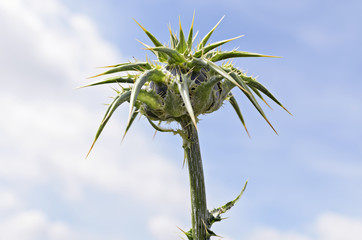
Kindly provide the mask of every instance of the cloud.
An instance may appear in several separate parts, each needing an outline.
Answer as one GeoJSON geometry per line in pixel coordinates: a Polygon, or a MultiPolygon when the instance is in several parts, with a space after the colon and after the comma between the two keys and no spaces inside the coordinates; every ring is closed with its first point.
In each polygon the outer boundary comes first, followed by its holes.
{"type": "MultiPolygon", "coordinates": [[[[181,236],[183,237],[181,238],[186,238],[186,237],[177,227],[181,228],[180,223],[179,221],[166,215],[157,215],[153,217],[149,220],[148,228],[149,226],[150,231],[157,240],[165,240],[176,239],[181,236]]],[[[189,230],[187,229],[182,229],[187,231],[189,230]]]]}
{"type": "Polygon", "coordinates": [[[265,227],[254,230],[246,239],[249,240],[262,240],[266,239],[271,240],[346,240],[344,239],[353,240],[358,240],[362,238],[362,219],[350,217],[335,213],[331,212],[327,212],[319,215],[312,224],[306,224],[310,230],[302,232],[296,231],[286,231],[275,229],[276,228],[265,227]]]}
{"type": "Polygon", "coordinates": [[[0,212],[3,211],[10,210],[18,206],[19,205],[19,201],[12,192],[8,191],[2,191],[0,189],[0,212]]]}
{"type": "Polygon", "coordinates": [[[315,230],[317,234],[319,240],[345,240],[343,239],[355,240],[362,239],[362,219],[350,217],[345,216],[331,212],[327,212],[318,217],[315,226],[315,230]]]}
{"type": "MultiPolygon", "coordinates": [[[[118,49],[100,36],[95,23],[83,15],[71,12],[58,1],[50,0],[45,2],[36,0],[32,1],[18,0],[10,1],[0,0],[0,29],[5,37],[0,38],[0,63],[2,67],[0,73],[6,84],[0,89],[0,107],[2,114],[0,121],[0,184],[13,190],[0,192],[0,211],[11,210],[0,223],[1,234],[9,239],[87,239],[83,237],[75,238],[79,232],[76,226],[70,225],[67,218],[59,220],[50,219],[48,211],[59,208],[56,202],[50,203],[51,209],[41,209],[37,203],[39,197],[46,197],[48,193],[44,188],[53,190],[63,208],[69,202],[85,203],[88,192],[109,193],[125,201],[135,201],[153,208],[158,208],[160,213],[167,217],[171,208],[181,215],[188,207],[188,193],[182,169],[182,152],[178,166],[161,154],[162,147],[150,142],[151,138],[136,130],[132,130],[120,148],[122,129],[116,120],[118,115],[109,123],[101,139],[97,144],[89,159],[84,158],[103,113],[91,103],[101,104],[95,97],[105,93],[104,89],[96,90],[90,89],[88,94],[73,89],[87,76],[92,75],[95,67],[115,63],[125,59],[117,54],[118,49]],[[21,201],[16,196],[28,199],[23,209],[17,207],[21,201]]],[[[121,116],[126,120],[126,112],[120,111],[121,116]]],[[[145,219],[151,216],[144,214],[145,219]]]]}

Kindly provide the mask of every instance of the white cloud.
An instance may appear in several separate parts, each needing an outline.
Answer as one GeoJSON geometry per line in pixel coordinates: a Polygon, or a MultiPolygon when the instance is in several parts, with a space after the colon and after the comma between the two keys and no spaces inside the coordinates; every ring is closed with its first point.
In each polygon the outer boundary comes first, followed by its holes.
{"type": "Polygon", "coordinates": [[[12,192],[8,191],[0,191],[0,211],[10,210],[17,207],[20,204],[19,201],[12,192]]]}
{"type": "MultiPolygon", "coordinates": [[[[63,239],[72,240],[85,239],[96,240],[100,240],[105,238],[96,234],[92,234],[80,231],[75,231],[71,226],[64,222],[60,221],[53,221],[48,218],[44,212],[37,210],[26,210],[24,211],[20,211],[15,213],[10,217],[4,220],[0,221],[0,225],[1,239],[12,240],[65,240],[63,239]]],[[[119,240],[122,238],[111,238],[110,239],[119,240]]]]}
{"type": "MultiPolygon", "coordinates": [[[[112,119],[89,159],[84,160],[85,154],[90,144],[103,113],[97,112],[78,98],[72,89],[87,76],[92,75],[95,67],[115,63],[121,60],[117,49],[100,36],[94,23],[84,15],[72,13],[56,0],[42,1],[16,0],[12,1],[0,0],[0,29],[5,37],[0,38],[0,62],[2,66],[0,73],[5,84],[0,91],[0,108],[2,112],[0,120],[0,183],[13,188],[11,192],[0,192],[0,208],[13,209],[18,205],[16,195],[31,199],[26,202],[26,209],[13,212],[0,222],[0,233],[8,239],[86,239],[73,237],[76,227],[70,226],[65,218],[61,222],[50,220],[46,211],[41,209],[30,210],[38,192],[37,186],[49,185],[62,198],[58,201],[70,200],[85,201],[86,188],[101,192],[107,192],[154,207],[160,207],[160,212],[166,216],[169,209],[176,209],[180,213],[187,209],[184,199],[188,199],[188,192],[183,182],[181,165],[182,153],[178,166],[171,162],[160,153],[162,147],[149,144],[142,133],[133,130],[122,145],[121,158],[115,149],[119,149],[122,131],[118,123],[112,119]]],[[[102,90],[90,90],[92,94],[99,94],[102,90]]],[[[86,96],[90,101],[95,96],[86,96]]]]}
{"type": "Polygon", "coordinates": [[[51,223],[42,212],[34,210],[23,212],[13,216],[5,221],[0,222],[0,230],[2,238],[12,240],[12,239],[23,240],[47,239],[51,240],[60,239],[69,239],[69,231],[66,225],[62,223],[58,222],[51,223]]]}
{"type": "Polygon", "coordinates": [[[261,228],[263,229],[259,229],[252,234],[249,238],[246,239],[251,240],[297,240],[312,240],[312,239],[297,233],[291,232],[282,232],[275,229],[269,228],[261,228]]]}
{"type": "Polygon", "coordinates": [[[309,226],[310,230],[302,232],[294,231],[285,231],[267,227],[260,228],[253,231],[253,233],[248,236],[246,240],[266,240],[264,239],[273,240],[347,240],[358,240],[362,239],[362,219],[355,218],[330,212],[320,214],[312,224],[305,224],[309,226]]]}
{"type": "MultiPolygon", "coordinates": [[[[164,215],[158,215],[153,217],[149,220],[149,228],[155,239],[160,240],[165,240],[176,239],[180,236],[182,236],[182,238],[186,239],[186,236],[176,227],[180,227],[180,222],[168,216],[164,215]]],[[[189,230],[187,229],[182,229],[187,231],[189,230]]]]}
{"type": "Polygon", "coordinates": [[[330,212],[329,213],[325,213],[320,216],[316,221],[315,230],[318,236],[317,240],[346,240],[344,239],[353,240],[357,240],[362,239],[362,219],[355,218],[349,217],[334,213],[330,212]]]}

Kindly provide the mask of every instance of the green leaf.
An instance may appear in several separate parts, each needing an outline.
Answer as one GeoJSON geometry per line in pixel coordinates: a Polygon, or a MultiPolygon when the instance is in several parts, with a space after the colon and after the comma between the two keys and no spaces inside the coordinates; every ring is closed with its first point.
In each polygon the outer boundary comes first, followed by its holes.
{"type": "Polygon", "coordinates": [[[193,27],[194,23],[195,11],[194,12],[193,17],[189,32],[188,37],[187,43],[187,47],[189,50],[190,51],[191,51],[193,43],[193,27]]]}
{"type": "Polygon", "coordinates": [[[177,38],[172,32],[171,26],[169,25],[168,27],[170,35],[170,38],[171,48],[175,49],[178,43],[178,39],[177,38]]]}
{"type": "Polygon", "coordinates": [[[154,35],[153,35],[140,24],[134,19],[133,19],[146,34],[154,44],[156,47],[161,46],[162,46],[164,45],[160,43],[154,35]]]}
{"type": "Polygon", "coordinates": [[[160,126],[155,124],[152,120],[147,117],[146,117],[149,122],[153,128],[157,131],[162,132],[170,132],[176,135],[177,134],[181,135],[179,136],[184,136],[184,135],[183,131],[179,130],[169,129],[160,127],[160,126]]]}
{"type": "Polygon", "coordinates": [[[226,79],[231,82],[235,85],[239,87],[244,93],[249,93],[242,85],[238,80],[232,77],[221,67],[210,61],[206,59],[206,61],[209,67],[216,72],[226,79]]]}
{"type": "Polygon", "coordinates": [[[263,55],[263,54],[247,52],[233,50],[233,51],[214,52],[210,53],[205,57],[209,58],[212,62],[214,62],[231,58],[244,57],[265,57],[280,58],[277,56],[263,55]]]}
{"type": "Polygon", "coordinates": [[[245,124],[245,122],[240,109],[238,104],[235,98],[231,94],[231,98],[230,96],[229,101],[237,114],[245,129],[250,139],[250,135],[247,128],[245,124]]]}
{"type": "Polygon", "coordinates": [[[233,200],[227,203],[221,207],[214,209],[211,211],[210,212],[211,214],[215,216],[215,215],[219,215],[224,213],[231,209],[241,197],[243,194],[246,188],[248,181],[246,181],[246,182],[243,187],[243,188],[238,196],[233,200]]]}
{"type": "Polygon", "coordinates": [[[159,95],[153,91],[148,91],[141,89],[141,90],[138,95],[137,100],[138,100],[143,103],[150,107],[150,108],[154,110],[162,108],[162,104],[163,98],[159,95]]]}
{"type": "Polygon", "coordinates": [[[123,63],[119,64],[106,66],[98,67],[99,68],[112,68],[124,65],[129,64],[129,62],[125,63],[123,63]]]}
{"type": "Polygon", "coordinates": [[[186,109],[196,129],[197,129],[197,124],[196,117],[195,117],[191,102],[188,89],[188,78],[186,74],[182,74],[181,72],[181,82],[179,79],[177,82],[178,87],[180,92],[180,94],[185,104],[186,109]]]}
{"type": "Polygon", "coordinates": [[[179,23],[180,27],[179,25],[180,30],[179,35],[179,42],[176,47],[176,50],[180,53],[184,53],[187,47],[187,45],[184,34],[182,28],[181,24],[181,20],[179,20],[179,23]]]}
{"type": "Polygon", "coordinates": [[[239,75],[238,76],[235,72],[231,72],[230,75],[232,77],[239,83],[242,85],[242,86],[246,91],[247,92],[243,91],[245,95],[246,95],[249,100],[254,106],[266,121],[270,126],[276,134],[278,134],[267,118],[265,114],[262,109],[253,95],[250,91],[248,87],[239,75]]]}
{"type": "Polygon", "coordinates": [[[266,101],[261,94],[256,88],[252,87],[249,85],[248,85],[253,92],[268,106],[271,110],[273,110],[272,108],[266,101]]]}
{"type": "Polygon", "coordinates": [[[147,50],[153,50],[159,52],[165,53],[169,58],[169,62],[182,63],[186,61],[186,60],[183,55],[178,52],[177,50],[166,47],[153,47],[155,48],[150,48],[147,50]]]}
{"type": "Polygon", "coordinates": [[[134,79],[130,77],[120,76],[114,76],[116,77],[111,77],[100,81],[94,82],[90,84],[83,86],[82,86],[78,88],[83,88],[93,86],[105,84],[116,83],[134,83],[134,79]]]}
{"type": "Polygon", "coordinates": [[[149,70],[142,74],[135,82],[132,89],[130,99],[130,107],[128,124],[129,123],[131,119],[133,110],[137,97],[140,92],[140,91],[144,84],[148,81],[160,81],[160,76],[164,76],[164,75],[161,70],[155,69],[151,69],[153,70],[149,70]]]}
{"type": "Polygon", "coordinates": [[[237,39],[244,36],[245,35],[243,35],[233,38],[217,42],[210,44],[203,48],[195,52],[194,57],[200,57],[204,54],[205,54],[214,49],[224,44],[237,39]]]}
{"type": "Polygon", "coordinates": [[[151,65],[147,62],[139,62],[135,63],[130,63],[124,64],[109,70],[103,73],[90,77],[88,78],[93,78],[104,75],[109,74],[126,71],[144,71],[148,69],[151,69],[151,65]]]}
{"type": "Polygon", "coordinates": [[[208,34],[207,33],[203,39],[202,39],[197,48],[199,50],[203,48],[206,44],[212,34],[217,27],[223,19],[225,17],[223,16],[216,25],[212,28],[208,34]]]}
{"type": "Polygon", "coordinates": [[[267,96],[272,100],[286,111],[291,115],[292,115],[275,97],[260,83],[256,80],[254,78],[243,75],[240,75],[242,79],[246,82],[247,86],[248,84],[249,86],[257,89],[267,96]]]}
{"type": "MultiPolygon", "coordinates": [[[[163,46],[163,44],[159,42],[155,36],[153,35],[140,24],[134,19],[134,20],[141,28],[146,34],[154,44],[157,47],[163,46]]],[[[167,60],[167,56],[162,53],[159,53],[158,57],[161,62],[165,62],[167,60]]]]}
{"type": "Polygon", "coordinates": [[[99,137],[105,126],[112,115],[117,108],[122,104],[130,99],[131,91],[128,91],[121,93],[118,95],[116,97],[113,101],[109,106],[101,123],[96,133],[95,139],[94,140],[86,157],[89,155],[95,143],[99,137]]]}
{"type": "Polygon", "coordinates": [[[133,111],[132,115],[129,122],[128,123],[123,136],[122,139],[122,143],[126,135],[132,124],[137,116],[139,112],[139,110],[138,112],[136,107],[136,111],[133,111]]]}

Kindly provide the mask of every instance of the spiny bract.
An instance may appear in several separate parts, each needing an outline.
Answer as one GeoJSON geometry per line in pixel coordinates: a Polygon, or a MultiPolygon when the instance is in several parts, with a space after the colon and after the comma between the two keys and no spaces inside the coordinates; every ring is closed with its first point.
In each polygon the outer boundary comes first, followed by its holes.
{"type": "Polygon", "coordinates": [[[194,48],[193,44],[197,34],[193,36],[194,17],[186,39],[180,21],[179,38],[170,29],[170,45],[163,45],[148,31],[136,21],[153,43],[154,47],[141,42],[145,47],[157,56],[157,61],[131,62],[108,66],[109,70],[94,77],[127,71],[128,75],[116,76],[84,86],[85,87],[113,83],[119,84],[128,83],[127,87],[121,86],[121,90],[117,91],[117,95],[109,106],[96,134],[92,147],[115,110],[124,102],[130,102],[129,118],[125,135],[133,121],[139,113],[145,116],[156,130],[180,133],[179,130],[164,129],[151,121],[179,121],[183,118],[189,118],[196,127],[198,115],[209,113],[218,110],[225,100],[229,101],[240,119],[248,134],[243,117],[237,102],[230,91],[237,86],[246,96],[262,116],[274,130],[254,96],[252,91],[265,103],[262,93],[286,110],[278,100],[262,85],[253,77],[248,76],[229,62],[218,65],[214,62],[239,57],[274,57],[255,53],[234,50],[230,51],[220,51],[218,47],[241,36],[213,43],[207,44],[210,37],[222,19],[209,31],[194,48]]]}

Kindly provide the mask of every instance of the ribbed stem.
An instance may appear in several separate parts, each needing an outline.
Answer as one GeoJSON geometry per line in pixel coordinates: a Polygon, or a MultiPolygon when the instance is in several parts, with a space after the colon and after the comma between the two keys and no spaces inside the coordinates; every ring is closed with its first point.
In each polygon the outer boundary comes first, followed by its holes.
{"type": "Polygon", "coordinates": [[[191,119],[181,119],[180,123],[185,135],[183,138],[183,146],[185,151],[189,173],[190,183],[191,202],[192,214],[192,232],[193,240],[208,240],[205,224],[207,224],[208,212],[207,207],[205,187],[203,168],[202,162],[199,142],[197,130],[191,120],[191,119]]]}

